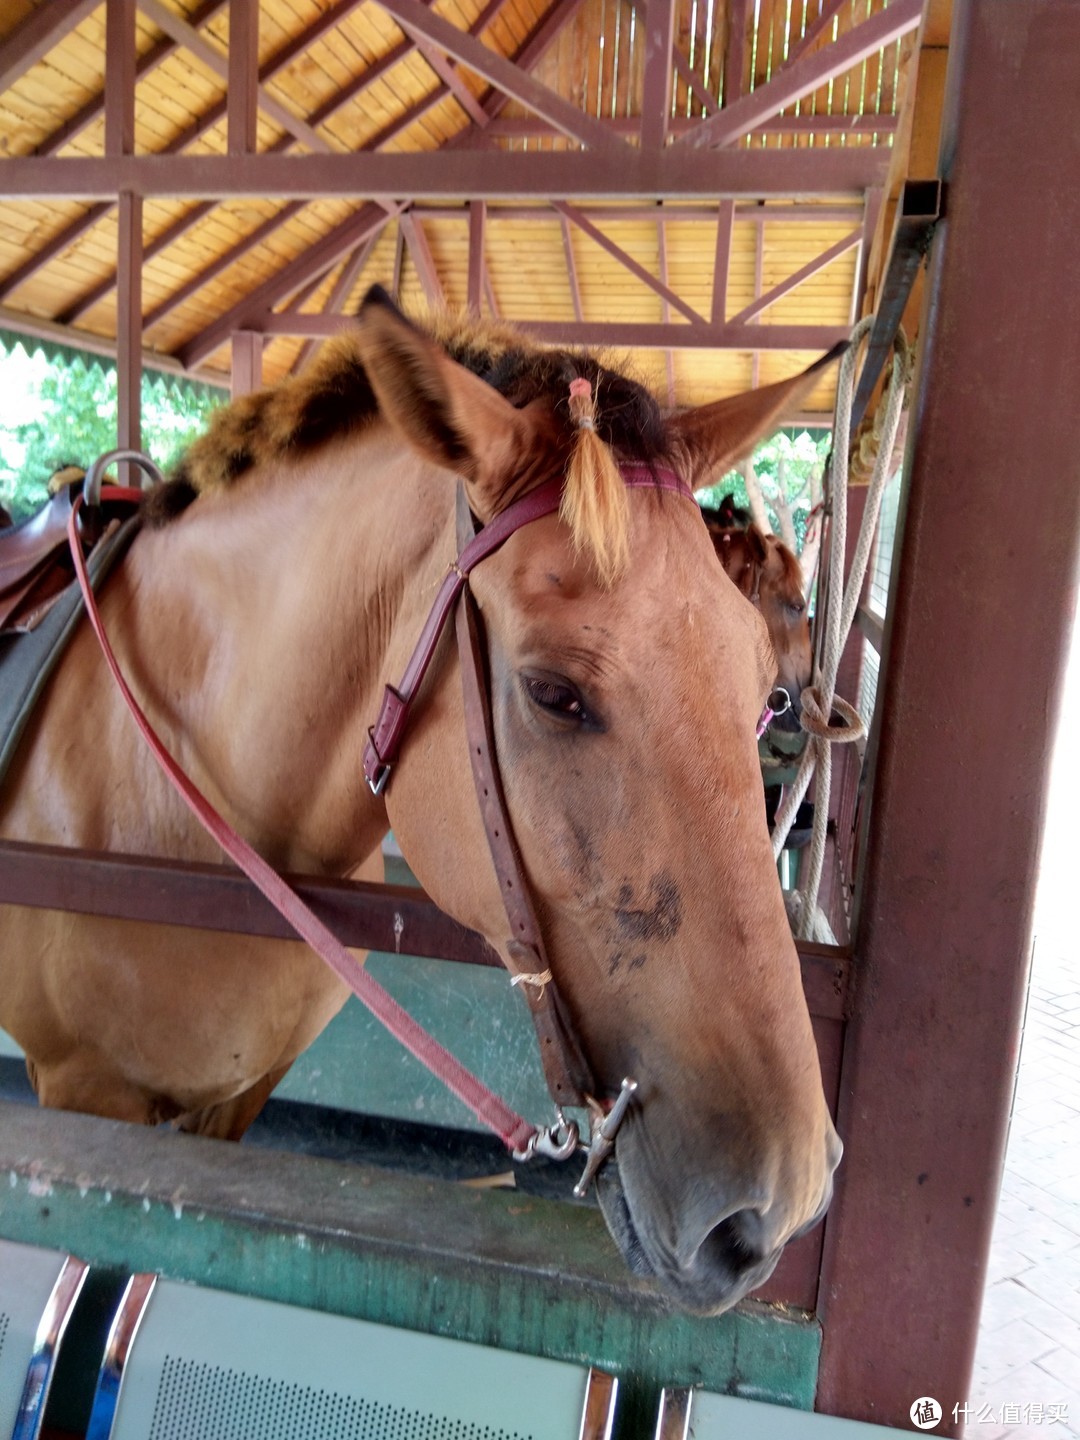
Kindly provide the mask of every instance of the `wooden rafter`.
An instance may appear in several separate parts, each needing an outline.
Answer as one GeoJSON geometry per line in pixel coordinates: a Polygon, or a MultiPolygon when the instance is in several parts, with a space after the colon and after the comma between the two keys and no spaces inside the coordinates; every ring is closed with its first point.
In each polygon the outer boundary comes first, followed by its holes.
{"type": "MultiPolygon", "coordinates": [[[[377,231],[347,259],[333,285],[324,307],[324,313],[341,314],[361,273],[369,260],[372,252],[380,237],[377,231]]],[[[308,361],[320,342],[316,340],[310,340],[302,346],[291,368],[291,373],[298,373],[308,361]]],[[[316,283],[321,283],[323,277],[319,276],[316,283]]]]}
{"type": "Polygon", "coordinates": [[[863,231],[861,226],[808,262],[797,271],[764,294],[758,294],[752,303],[732,317],[731,324],[748,323],[825,268],[839,257],[847,253],[862,241],[863,231]]]}
{"type": "Polygon", "coordinates": [[[391,204],[399,196],[466,199],[609,197],[630,200],[646,195],[668,198],[708,198],[755,195],[761,198],[861,193],[882,178],[888,157],[874,146],[812,150],[718,150],[706,159],[683,142],[659,152],[644,153],[627,146],[614,167],[609,156],[586,151],[566,153],[488,153],[446,149],[396,154],[357,153],[305,156],[266,153],[249,156],[140,155],[117,157],[15,157],[0,162],[0,197],[24,200],[43,198],[90,201],[113,197],[124,188],[151,198],[266,197],[309,200],[362,194],[391,204]]]}
{"type": "Polygon", "coordinates": [[[552,208],[591,238],[633,275],[640,280],[693,324],[704,324],[703,317],[682,299],[663,281],[651,275],[649,271],[607,236],[577,208],[563,202],[553,201],[552,208]]]}
{"type": "Polygon", "coordinates": [[[640,131],[642,149],[659,149],[666,141],[671,108],[672,61],[675,15],[675,0],[649,0],[644,21],[645,49],[640,131]]]}
{"type": "Polygon", "coordinates": [[[412,213],[402,213],[398,219],[399,230],[404,235],[405,243],[429,305],[435,308],[442,308],[445,304],[445,293],[422,225],[412,213]]]}
{"type": "Polygon", "coordinates": [[[259,7],[258,0],[229,0],[229,39],[227,63],[227,146],[229,154],[250,154],[256,150],[258,101],[259,7]]]}
{"type": "Polygon", "coordinates": [[[475,316],[480,315],[486,273],[485,254],[485,241],[487,208],[485,201],[471,201],[468,206],[469,234],[467,305],[469,313],[475,316]]]}
{"type": "Polygon", "coordinates": [[[830,45],[812,53],[803,55],[779,69],[763,84],[734,100],[718,113],[706,119],[683,137],[680,143],[685,146],[716,147],[731,145],[765,120],[859,63],[918,26],[923,13],[923,0],[894,0],[889,6],[846,32],[830,45]]]}
{"type": "MultiPolygon", "coordinates": [[[[847,324],[835,325],[792,324],[754,325],[673,324],[611,321],[564,321],[515,317],[514,326],[547,343],[598,348],[611,347],[642,350],[703,349],[747,351],[796,350],[821,352],[848,338],[850,332],[847,324]]],[[[273,313],[254,323],[266,334],[325,338],[339,333],[352,322],[342,317],[323,314],[289,314],[273,313]]],[[[189,363],[202,360],[227,339],[233,325],[211,345],[204,343],[193,353],[189,347],[182,348],[178,358],[189,363]]]]}
{"type": "Polygon", "coordinates": [[[521,65],[506,59],[431,11],[418,0],[377,0],[381,7],[415,38],[423,38],[482,77],[496,88],[554,124],[562,133],[586,146],[606,151],[619,143],[601,123],[533,78],[521,65]]]}
{"type": "MultiPolygon", "coordinates": [[[[367,204],[317,241],[180,349],[179,358],[187,367],[198,365],[228,340],[234,330],[247,328],[285,295],[293,292],[315,274],[324,273],[329,266],[384,227],[391,216],[378,206],[367,204]]],[[[274,321],[286,317],[273,317],[262,326],[271,331],[274,321]]],[[[295,322],[323,317],[297,316],[295,322]]]]}
{"type": "Polygon", "coordinates": [[[12,85],[28,70],[48,53],[66,33],[75,28],[99,4],[101,0],[51,0],[50,4],[41,6],[31,12],[0,45],[0,91],[5,90],[12,85]]]}

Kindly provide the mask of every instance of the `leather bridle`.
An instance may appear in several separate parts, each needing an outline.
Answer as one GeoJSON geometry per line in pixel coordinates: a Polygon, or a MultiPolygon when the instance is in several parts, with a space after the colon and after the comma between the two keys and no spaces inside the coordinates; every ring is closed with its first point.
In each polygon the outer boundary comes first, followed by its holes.
{"type": "MultiPolygon", "coordinates": [[[[636,1082],[625,1078],[617,1099],[596,1098],[588,1065],[566,1023],[506,807],[494,744],[482,627],[467,581],[472,570],[522,527],[560,509],[563,482],[553,479],[524,496],[469,539],[448,571],[399,685],[386,687],[378,719],[371,728],[363,762],[364,774],[375,796],[385,791],[420,687],[450,615],[457,607],[456,628],[463,683],[467,737],[479,804],[511,931],[504,948],[514,968],[512,982],[522,983],[538,1033],[543,1066],[556,1108],[556,1124],[541,1130],[518,1116],[418,1025],[360,965],[291,888],[214,809],[168,754],[124,679],[106,635],[86,569],[82,540],[83,511],[94,511],[101,490],[77,497],[68,524],[69,546],[90,622],[123,698],[167,779],[214,839],[301,936],[393,1034],[496,1133],[519,1160],[541,1154],[554,1159],[568,1159],[579,1147],[588,1150],[587,1167],[574,1193],[583,1195],[597,1170],[614,1149],[615,1135],[636,1090],[636,1082]],[[590,1144],[580,1143],[576,1123],[563,1117],[562,1106],[587,1104],[591,1123],[590,1144]]],[[[666,467],[625,464],[619,468],[626,486],[673,492],[694,502],[690,488],[666,467]]],[[[140,492],[109,487],[110,496],[136,503],[140,492]]],[[[458,515],[469,513],[462,499],[458,515]]]]}
{"type": "MultiPolygon", "coordinates": [[[[477,798],[510,932],[503,947],[510,963],[512,982],[523,988],[537,1033],[544,1072],[561,1127],[563,1105],[588,1106],[595,1118],[594,1135],[604,1124],[614,1139],[610,1102],[596,1096],[596,1087],[587,1062],[573,1034],[553,976],[505,800],[494,741],[483,626],[468,584],[470,573],[521,528],[560,509],[564,483],[557,478],[537,487],[476,532],[463,487],[459,483],[458,516],[459,556],[451,564],[398,687],[387,684],[378,718],[365,746],[363,769],[373,794],[381,795],[389,782],[416,697],[450,615],[456,610],[455,628],[462,679],[466,733],[477,798]]],[[[619,471],[627,487],[673,492],[693,501],[692,491],[671,469],[623,463],[619,471]]],[[[618,1102],[624,1110],[636,1082],[625,1080],[618,1102]]]]}

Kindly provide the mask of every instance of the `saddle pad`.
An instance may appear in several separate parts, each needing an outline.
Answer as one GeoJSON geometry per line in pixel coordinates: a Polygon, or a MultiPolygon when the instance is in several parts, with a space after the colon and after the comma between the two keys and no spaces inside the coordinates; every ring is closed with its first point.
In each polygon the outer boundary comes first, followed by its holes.
{"type": "MultiPolygon", "coordinates": [[[[74,634],[85,608],[77,580],[73,580],[52,603],[47,614],[33,630],[0,631],[0,787],[4,781],[22,735],[47,682],[74,634]]],[[[88,570],[92,588],[96,593],[117,561],[123,556],[138,530],[139,517],[135,514],[100,540],[89,557],[88,570]]]]}

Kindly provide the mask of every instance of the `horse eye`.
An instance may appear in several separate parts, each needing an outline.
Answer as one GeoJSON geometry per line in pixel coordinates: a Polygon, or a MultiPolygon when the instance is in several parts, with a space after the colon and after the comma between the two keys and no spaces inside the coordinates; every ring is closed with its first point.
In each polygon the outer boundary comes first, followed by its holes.
{"type": "Polygon", "coordinates": [[[550,680],[526,676],[523,681],[526,692],[534,703],[543,710],[567,719],[583,721],[588,718],[582,699],[573,688],[565,684],[550,680]]]}
{"type": "Polygon", "coordinates": [[[805,604],[801,602],[796,603],[790,603],[786,606],[789,612],[793,617],[800,617],[805,611],[805,604]]]}

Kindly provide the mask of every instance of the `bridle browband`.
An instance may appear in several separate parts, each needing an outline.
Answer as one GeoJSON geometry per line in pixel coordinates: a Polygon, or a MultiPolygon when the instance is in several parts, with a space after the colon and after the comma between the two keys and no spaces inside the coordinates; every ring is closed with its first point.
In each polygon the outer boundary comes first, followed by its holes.
{"type": "MultiPolygon", "coordinates": [[[[556,1124],[541,1130],[508,1107],[417,1024],[365,970],[273,868],[219,815],[166,751],[124,679],[106,634],[88,577],[83,550],[84,511],[95,512],[100,498],[100,478],[96,491],[86,490],[73,504],[68,523],[69,546],[88,615],[109,668],[136,723],[165,776],[201,824],[278,911],[396,1038],[498,1135],[519,1161],[539,1155],[566,1160],[580,1147],[589,1155],[575,1194],[584,1195],[593,1176],[614,1149],[616,1132],[631,1102],[637,1083],[626,1078],[614,1102],[595,1098],[587,1063],[566,1026],[505,804],[493,738],[482,626],[468,586],[469,573],[523,526],[560,509],[563,481],[551,480],[514,503],[466,542],[448,571],[399,686],[387,685],[378,719],[370,730],[363,761],[364,774],[375,796],[384,792],[397,757],[414,701],[450,615],[457,605],[456,629],[462,673],[466,723],[475,786],[511,932],[505,946],[526,994],[538,1033],[545,1072],[556,1107],[556,1124]],[[563,1117],[563,1104],[587,1104],[591,1118],[590,1144],[579,1142],[577,1124],[563,1117]]],[[[619,468],[626,486],[673,492],[693,501],[692,490],[669,468],[627,463],[619,468]]],[[[142,497],[139,491],[109,486],[109,497],[136,504],[142,497]]]]}

